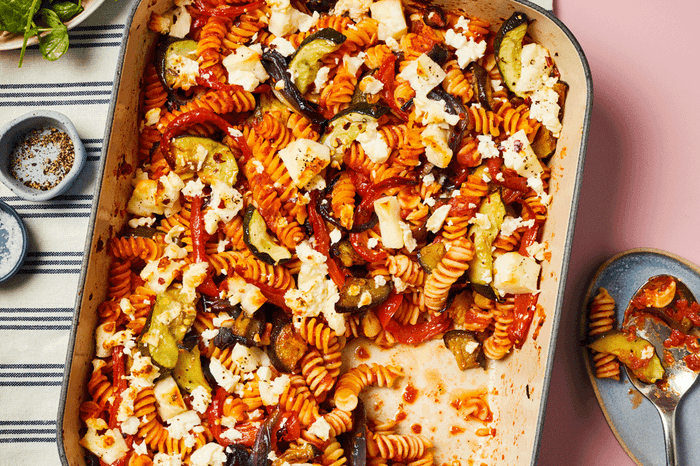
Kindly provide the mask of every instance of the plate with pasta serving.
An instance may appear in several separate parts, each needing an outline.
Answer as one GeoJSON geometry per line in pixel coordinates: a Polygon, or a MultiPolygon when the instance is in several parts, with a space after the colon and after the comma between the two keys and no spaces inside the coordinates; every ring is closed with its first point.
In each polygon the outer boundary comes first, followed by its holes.
{"type": "Polygon", "coordinates": [[[64,464],[285,466],[293,464],[335,465],[534,464],[561,305],[590,112],[591,86],[586,60],[570,32],[549,13],[527,2],[471,2],[467,5],[415,5],[398,1],[261,0],[250,3],[156,1],[135,5],[129,20],[131,29],[121,55],[101,169],[101,185],[94,212],[67,363],[59,417],[59,450],[64,464]]]}
{"type": "MultiPolygon", "coordinates": [[[[697,372],[700,368],[695,362],[700,348],[697,343],[697,325],[700,321],[700,306],[692,296],[700,291],[700,268],[680,257],[664,251],[648,248],[640,248],[623,252],[606,261],[598,270],[589,287],[581,313],[581,341],[585,343],[585,357],[587,370],[600,406],[615,436],[632,459],[640,466],[662,466],[667,464],[662,425],[656,408],[638,392],[621,369],[624,364],[644,383],[653,383],[662,388],[667,384],[664,367],[673,363],[674,348],[688,348],[690,354],[683,359],[688,368],[697,372]],[[639,314],[653,316],[661,325],[673,328],[663,345],[663,353],[659,353],[649,342],[638,336],[630,336],[625,330],[635,328],[627,323],[639,321],[639,314]]],[[[700,443],[694,435],[699,415],[700,390],[693,386],[679,405],[676,416],[677,456],[678,464],[690,464],[700,453],[700,443]]]]}

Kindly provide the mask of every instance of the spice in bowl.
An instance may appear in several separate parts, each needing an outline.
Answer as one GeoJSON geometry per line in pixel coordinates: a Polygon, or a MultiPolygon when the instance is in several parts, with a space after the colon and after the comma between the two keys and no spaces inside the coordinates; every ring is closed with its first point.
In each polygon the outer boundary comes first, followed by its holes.
{"type": "Polygon", "coordinates": [[[31,131],[18,141],[10,155],[10,174],[16,179],[28,187],[44,191],[51,189],[58,185],[70,171],[75,159],[75,152],[73,142],[68,134],[56,128],[50,127],[41,127],[31,131]]]}

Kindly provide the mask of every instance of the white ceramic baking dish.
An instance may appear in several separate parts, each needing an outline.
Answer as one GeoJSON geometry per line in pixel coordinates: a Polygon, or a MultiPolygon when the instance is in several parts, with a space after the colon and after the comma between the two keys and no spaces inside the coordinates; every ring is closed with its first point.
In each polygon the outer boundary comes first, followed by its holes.
{"type": "MultiPolygon", "coordinates": [[[[436,0],[436,4],[455,11],[476,15],[498,26],[516,10],[524,12],[534,21],[528,30],[534,38],[549,49],[561,73],[561,79],[569,84],[561,137],[551,163],[551,192],[554,196],[543,238],[552,256],[543,263],[540,303],[545,312],[536,316],[524,347],[500,361],[492,361],[488,370],[459,371],[450,352],[438,340],[420,346],[385,350],[369,347],[370,361],[392,361],[406,367],[408,375],[396,390],[369,391],[364,402],[372,416],[387,420],[395,418],[399,410],[408,415],[400,428],[407,431],[419,424],[421,433],[435,442],[435,464],[469,465],[474,464],[519,466],[535,464],[548,390],[583,167],[592,101],[592,84],[589,68],[582,50],[570,31],[550,13],[527,1],[501,0],[436,0]],[[465,420],[465,411],[452,402],[475,390],[486,390],[494,420],[486,424],[465,420]],[[417,390],[415,403],[406,403],[402,397],[408,384],[417,390]]],[[[123,228],[125,207],[131,191],[132,167],[137,166],[138,105],[141,77],[157,36],[145,25],[152,11],[163,12],[170,0],[144,0],[135,4],[127,22],[127,32],[120,56],[108,121],[96,195],[91,218],[91,234],[87,241],[66,364],[58,417],[58,447],[63,465],[84,465],[84,451],[79,444],[80,432],[79,406],[87,397],[86,385],[91,369],[97,320],[96,307],[106,296],[109,259],[106,248],[109,237],[123,228]]],[[[352,345],[347,351],[346,365],[355,364],[352,345]]]]}

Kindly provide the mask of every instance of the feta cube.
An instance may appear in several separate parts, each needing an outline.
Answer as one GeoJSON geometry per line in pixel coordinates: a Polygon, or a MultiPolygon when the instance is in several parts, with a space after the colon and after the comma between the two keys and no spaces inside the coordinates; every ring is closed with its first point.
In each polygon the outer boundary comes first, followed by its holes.
{"type": "Polygon", "coordinates": [[[380,40],[385,40],[388,36],[398,41],[407,31],[407,26],[401,0],[381,0],[373,3],[369,7],[372,18],[378,21],[383,28],[380,28],[380,40]]]}
{"type": "Polygon", "coordinates": [[[386,196],[376,200],[374,203],[375,212],[377,213],[383,245],[388,248],[399,249],[404,246],[404,235],[401,227],[400,206],[396,196],[386,196]]]}
{"type": "Polygon", "coordinates": [[[299,188],[303,188],[330,163],[330,148],[323,144],[307,139],[302,138],[296,140],[280,151],[278,153],[296,186],[299,188]]]}
{"type": "Polygon", "coordinates": [[[537,286],[541,267],[533,258],[520,255],[518,252],[508,252],[497,257],[494,261],[494,274],[493,283],[494,287],[502,296],[509,293],[513,294],[534,293],[538,291],[537,286]]]}

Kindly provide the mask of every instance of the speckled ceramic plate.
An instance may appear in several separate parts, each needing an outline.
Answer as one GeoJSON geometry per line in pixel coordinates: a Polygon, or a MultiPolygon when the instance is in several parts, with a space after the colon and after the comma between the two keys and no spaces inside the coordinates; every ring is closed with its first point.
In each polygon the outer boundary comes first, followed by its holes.
{"type": "MultiPolygon", "coordinates": [[[[587,370],[600,406],[613,432],[622,446],[633,460],[640,466],[666,466],[666,459],[661,420],[654,406],[635,389],[622,370],[620,381],[609,379],[597,379],[594,375],[592,362],[588,350],[584,348],[587,370]]],[[[606,288],[616,303],[617,325],[622,321],[626,307],[636,291],[652,276],[663,274],[675,276],[688,286],[695,296],[700,296],[700,268],[679,256],[656,249],[642,248],[625,251],[611,258],[598,269],[587,291],[581,310],[580,339],[586,341],[588,307],[600,287],[606,288]]],[[[689,390],[679,405],[677,413],[678,464],[687,465],[699,464],[700,452],[700,438],[697,434],[700,423],[700,382],[689,390]]]]}
{"type": "MultiPolygon", "coordinates": [[[[66,23],[66,25],[69,30],[81,23],[91,15],[105,0],[83,0],[82,5],[85,10],[66,23]]],[[[7,50],[18,49],[22,47],[23,39],[23,35],[19,34],[13,34],[0,31],[0,51],[7,50]]],[[[27,45],[30,46],[38,43],[38,37],[34,36],[28,39],[27,45]]]]}

